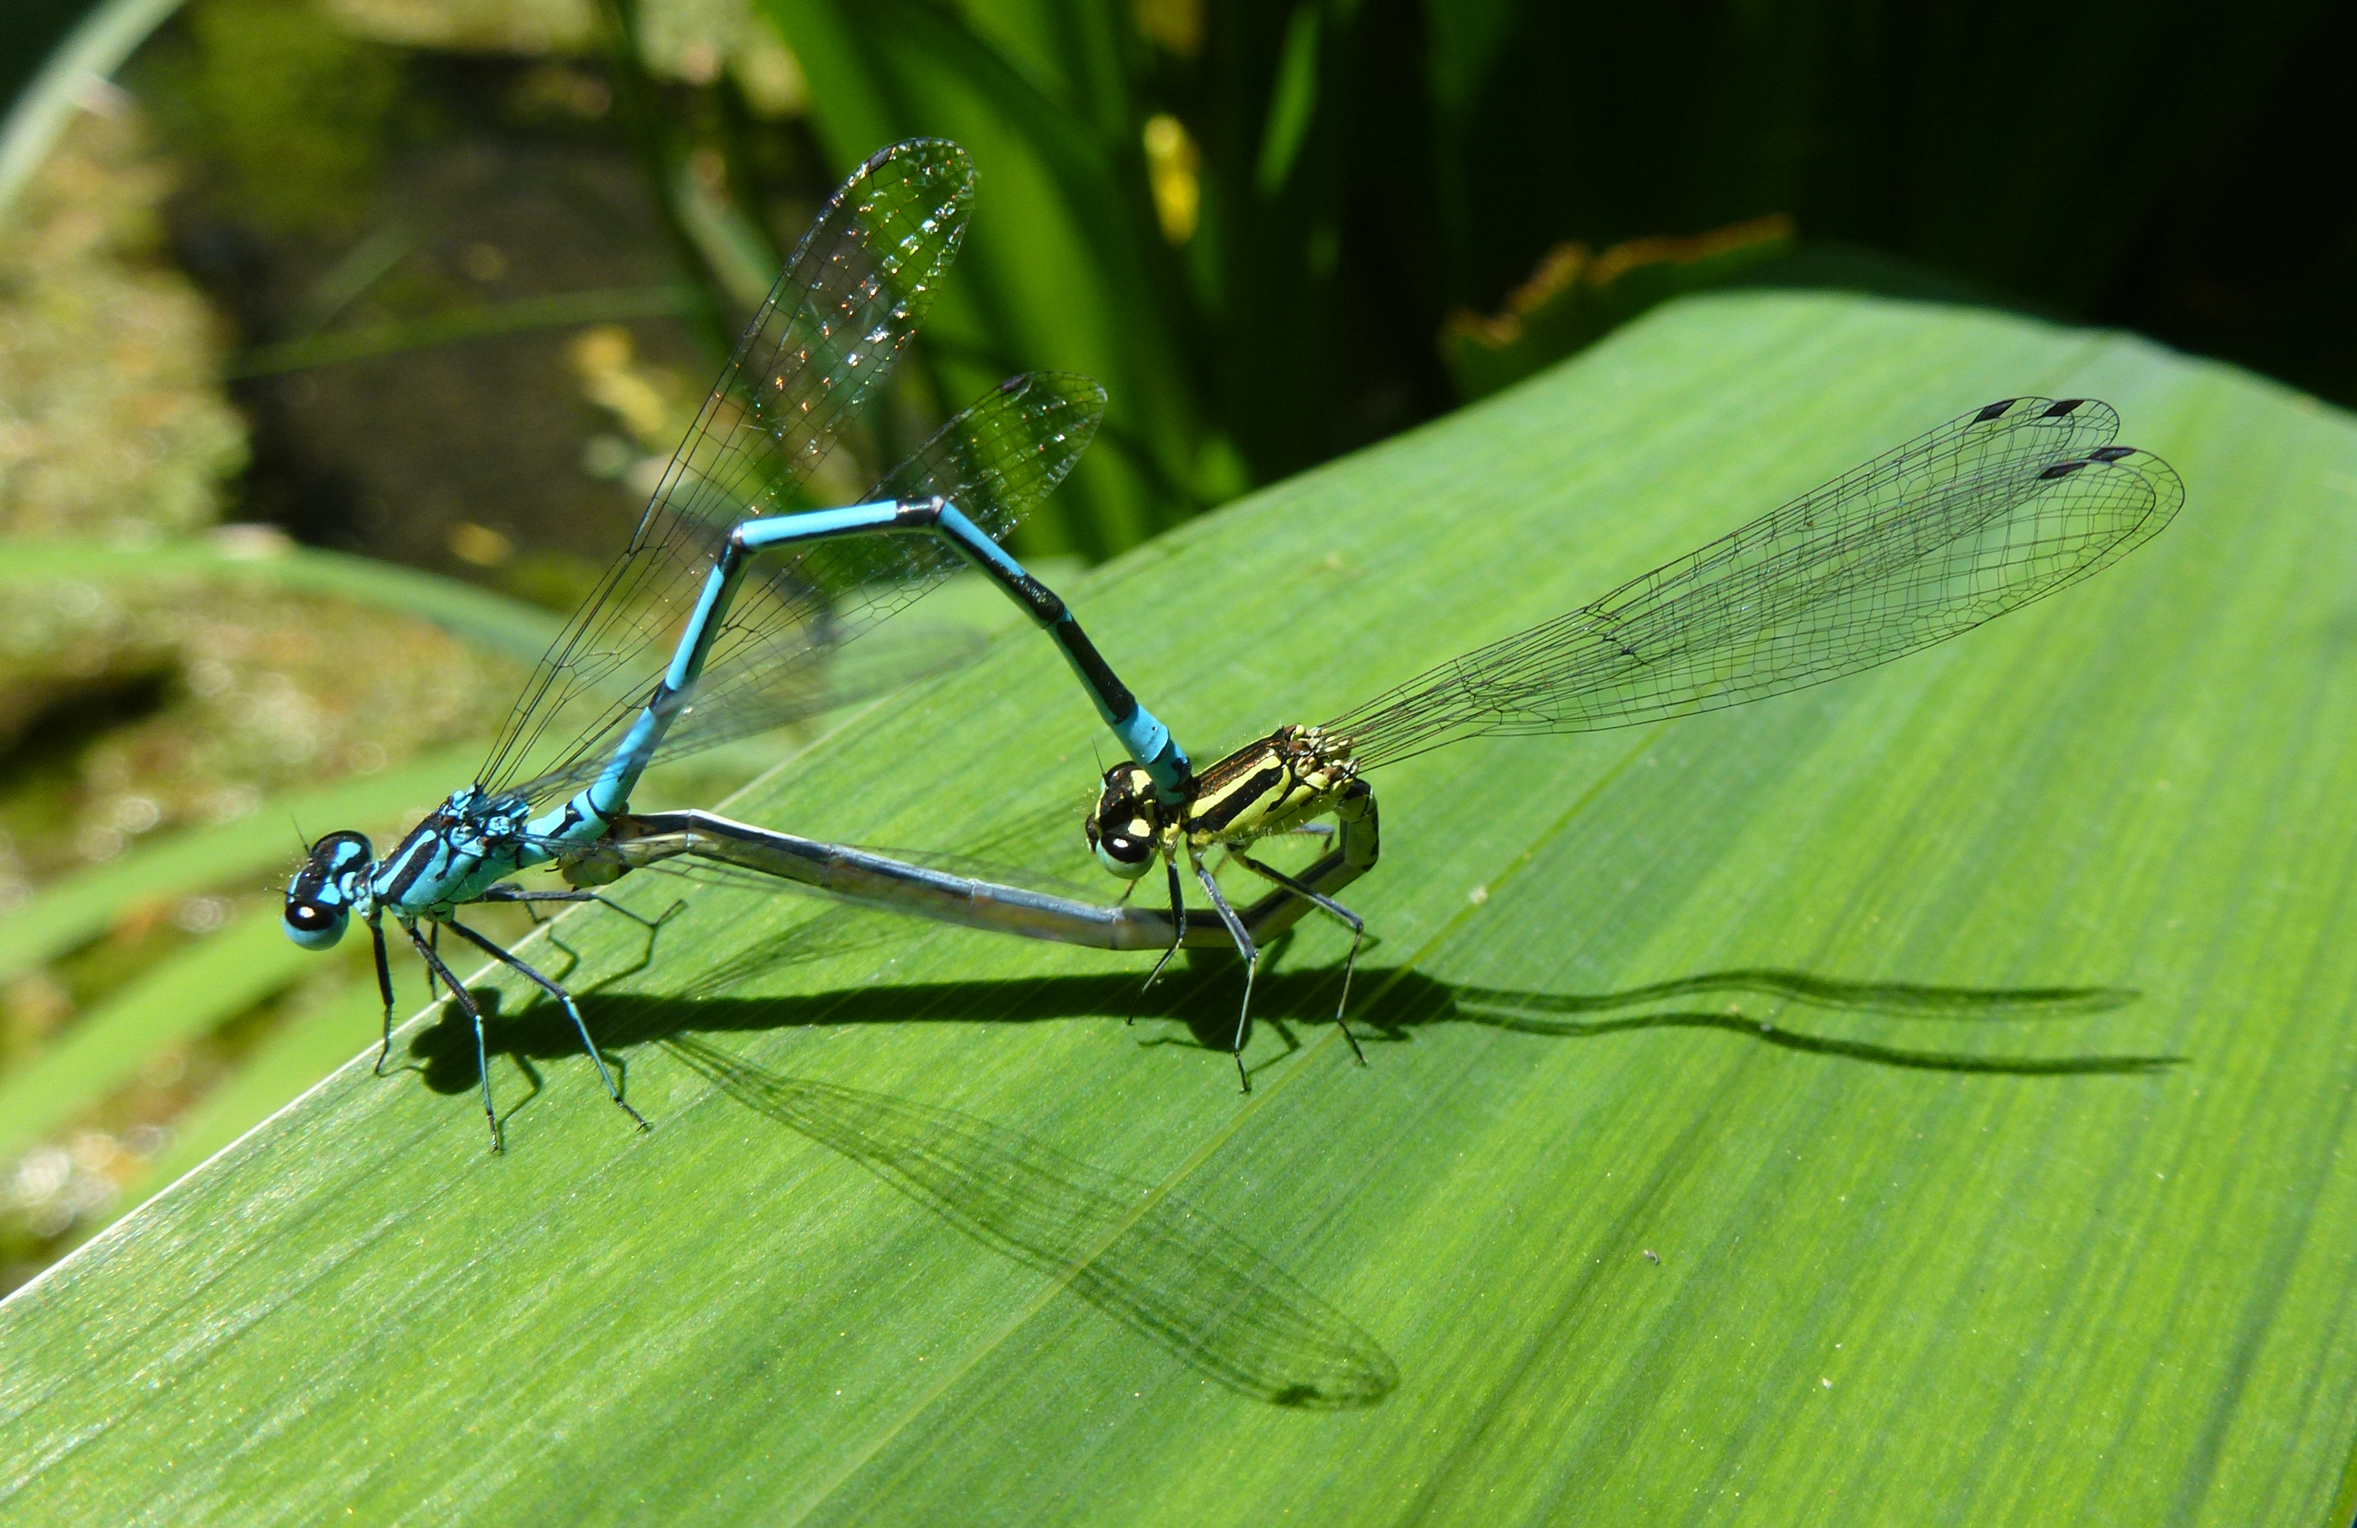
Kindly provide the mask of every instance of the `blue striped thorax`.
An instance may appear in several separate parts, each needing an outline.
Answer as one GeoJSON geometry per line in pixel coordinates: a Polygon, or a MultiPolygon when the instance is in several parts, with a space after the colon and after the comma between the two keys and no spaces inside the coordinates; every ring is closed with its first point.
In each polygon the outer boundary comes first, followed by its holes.
{"type": "Polygon", "coordinates": [[[474,785],[460,789],[423,821],[377,865],[367,884],[376,904],[402,917],[441,915],[477,898],[494,883],[551,857],[527,831],[531,806],[520,794],[488,798],[474,785]]]}

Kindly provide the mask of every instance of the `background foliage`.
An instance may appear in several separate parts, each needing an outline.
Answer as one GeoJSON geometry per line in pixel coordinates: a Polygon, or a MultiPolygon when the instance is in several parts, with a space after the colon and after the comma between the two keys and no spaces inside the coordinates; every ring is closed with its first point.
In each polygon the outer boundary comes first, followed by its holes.
{"type": "MultiPolygon", "coordinates": [[[[1567,241],[1594,249],[1790,216],[1800,240],[1752,279],[1964,298],[2127,327],[2267,370],[2332,398],[2357,398],[2347,345],[2357,234],[2342,187],[2357,169],[2357,112],[2327,76],[2354,40],[2347,8],[2306,0],[2233,8],[2076,3],[2007,17],[1803,3],[1621,7],[1329,0],[1274,6],[1179,0],[1088,6],[1041,0],[877,0],[200,0],[131,73],[193,177],[176,215],[180,256],[235,310],[249,346],[371,328],[383,344],[425,343],[454,309],[490,306],[521,327],[679,310],[702,351],[667,350],[689,394],[818,195],[876,143],[927,130],[969,141],[987,181],[971,253],[948,295],[911,408],[920,421],[1011,369],[1054,363],[1101,374],[1116,400],[1109,450],[1030,532],[1030,548],[1106,555],[1197,509],[1443,411],[1461,396],[1434,343],[1452,313],[1498,313],[1567,241]]],[[[447,399],[439,482],[375,457],[415,457],[344,390],[349,367],[240,389],[260,432],[254,507],[304,535],[479,577],[444,547],[449,495],[500,506],[512,537],[546,550],[580,514],[579,426],[542,405],[525,438],[556,443],[505,462],[453,424],[577,393],[547,345],[519,341],[388,377],[447,399]]]]}

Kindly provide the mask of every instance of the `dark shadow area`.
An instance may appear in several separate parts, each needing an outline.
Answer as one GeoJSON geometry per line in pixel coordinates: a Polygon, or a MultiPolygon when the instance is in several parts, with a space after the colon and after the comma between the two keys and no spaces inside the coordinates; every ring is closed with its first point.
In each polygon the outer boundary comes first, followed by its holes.
{"type": "Polygon", "coordinates": [[[1726,290],[1769,290],[1834,291],[1906,301],[1997,309],[2054,322],[2068,322],[2068,315],[2058,309],[1939,267],[1895,255],[1868,245],[1812,240],[1723,284],[1726,290]]]}
{"type": "MultiPolygon", "coordinates": [[[[1734,1001],[1706,1007],[1693,1000],[1743,994],[1782,1005],[1901,1018],[1977,1021],[2065,1020],[2111,1012],[2137,1000],[2133,989],[2096,987],[1976,988],[1841,980],[1771,968],[1711,972],[1609,992],[1564,994],[1446,983],[1414,970],[1362,968],[1355,980],[1351,1024],[1363,1037],[1402,1044],[1423,1028],[1454,1022],[1566,1039],[1590,1039],[1662,1029],[1710,1029],[1791,1051],[1904,1069],[2021,1076],[2142,1074],[2178,1065],[2185,1057],[2147,1054],[1995,1055],[1904,1046],[1803,1030],[1734,1001]]],[[[678,1036],[869,1023],[1021,1023],[1124,1015],[1183,1024],[1201,1047],[1225,1052],[1232,1037],[1240,988],[1233,959],[1212,956],[1177,970],[1149,994],[1131,974],[881,985],[816,994],[750,998],[714,993],[710,983],[687,997],[581,992],[580,1005],[604,1048],[626,1047],[678,1036]]],[[[1293,1025],[1330,1023],[1339,989],[1338,970],[1263,971],[1254,992],[1254,1023],[1274,1025],[1290,1050],[1297,1046],[1293,1025]]],[[[535,1002],[510,1019],[491,1015],[490,1049],[521,1061],[575,1053],[579,1040],[554,1006],[535,1002]]],[[[411,1043],[432,1087],[453,1092],[475,1086],[472,1039],[449,1013],[411,1043]]],[[[830,929],[823,918],[789,952],[737,962],[736,977],[861,945],[856,926],[830,929]]],[[[1167,1036],[1147,1035],[1137,1043],[1150,1047],[1173,1043],[1167,1036]]]]}
{"type": "Polygon", "coordinates": [[[93,745],[114,731],[150,717],[170,702],[174,671],[167,660],[156,653],[139,653],[91,678],[31,675],[11,685],[0,701],[0,789],[19,790],[34,778],[70,770],[93,745]]]}
{"type": "Polygon", "coordinates": [[[1842,981],[1771,969],[1741,969],[1695,976],[1607,993],[1559,995],[1465,986],[1449,991],[1455,1018],[1521,1033],[1582,1039],[1657,1029],[1715,1029],[1791,1050],[1902,1068],[2031,1076],[2142,1073],[2177,1065],[2183,1057],[2136,1055],[2004,1057],[1900,1047],[1807,1032],[1746,1015],[1735,1003],[1720,1011],[1672,1010],[1593,1020],[1563,1019],[1553,1015],[1608,1013],[1652,1003],[1725,993],[1746,993],[1817,1008],[1901,1017],[1970,1020],[2058,1019],[2089,1016],[2125,1007],[2140,995],[2132,989],[2091,987],[1977,988],[1842,981]]]}
{"type": "Polygon", "coordinates": [[[1900,1016],[1947,1018],[2049,1018],[2091,1015],[2127,1007],[2142,995],[2133,989],[2097,987],[1968,988],[1909,983],[1845,981],[1771,968],[1739,968],[1590,995],[1550,995],[1463,985],[1455,989],[1459,1001],[1477,1006],[1516,1007],[1548,1012],[1611,1012],[1650,1002],[1741,992],[1799,1003],[1809,1007],[1900,1016]]]}

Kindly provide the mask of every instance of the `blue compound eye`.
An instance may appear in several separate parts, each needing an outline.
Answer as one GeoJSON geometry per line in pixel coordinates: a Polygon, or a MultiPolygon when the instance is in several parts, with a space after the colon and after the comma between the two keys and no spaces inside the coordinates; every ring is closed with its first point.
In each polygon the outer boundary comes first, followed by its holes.
{"type": "Polygon", "coordinates": [[[289,938],[300,947],[313,950],[324,950],[332,947],[340,940],[348,924],[349,914],[346,908],[331,907],[316,901],[290,897],[285,906],[284,925],[289,938]]]}

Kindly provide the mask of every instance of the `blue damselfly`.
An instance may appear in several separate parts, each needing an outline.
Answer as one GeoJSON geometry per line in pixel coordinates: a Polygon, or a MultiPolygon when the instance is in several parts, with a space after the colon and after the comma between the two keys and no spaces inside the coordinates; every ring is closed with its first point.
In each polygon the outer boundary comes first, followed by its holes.
{"type": "MultiPolygon", "coordinates": [[[[668,467],[628,547],[568,622],[516,702],[483,768],[381,859],[361,833],[335,832],[315,842],[285,894],[285,929],[306,948],[333,946],[356,915],[371,929],[385,1017],[378,1066],[389,1056],[394,1000],[382,923],[389,915],[473,1024],[493,1150],[501,1146],[479,1010],[436,948],[443,927],[520,974],[565,1010],[614,1102],[644,1127],[616,1087],[569,992],[458,919],[469,904],[604,901],[591,887],[635,866],[685,853],[897,910],[1042,938],[1120,948],[1159,947],[1173,936],[1160,912],[1100,907],[979,881],[693,812],[631,818],[629,795],[651,764],[782,724],[829,704],[824,659],[966,563],[978,568],[1048,633],[1131,758],[1171,791],[1191,778],[1185,756],[1099,655],[1066,606],[996,544],[1062,478],[1094,435],[1105,394],[1090,379],[1048,373],[1012,378],[955,418],[851,508],[791,511],[801,489],[853,414],[879,390],[915,331],[964,236],[975,184],[970,159],[954,143],[917,139],[880,152],[854,173],[821,212],[750,325],[668,467]],[[525,890],[511,878],[542,865],[566,871],[571,889],[525,890]]],[[[1300,916],[1289,894],[1256,909],[1269,933],[1300,916]]]]}

